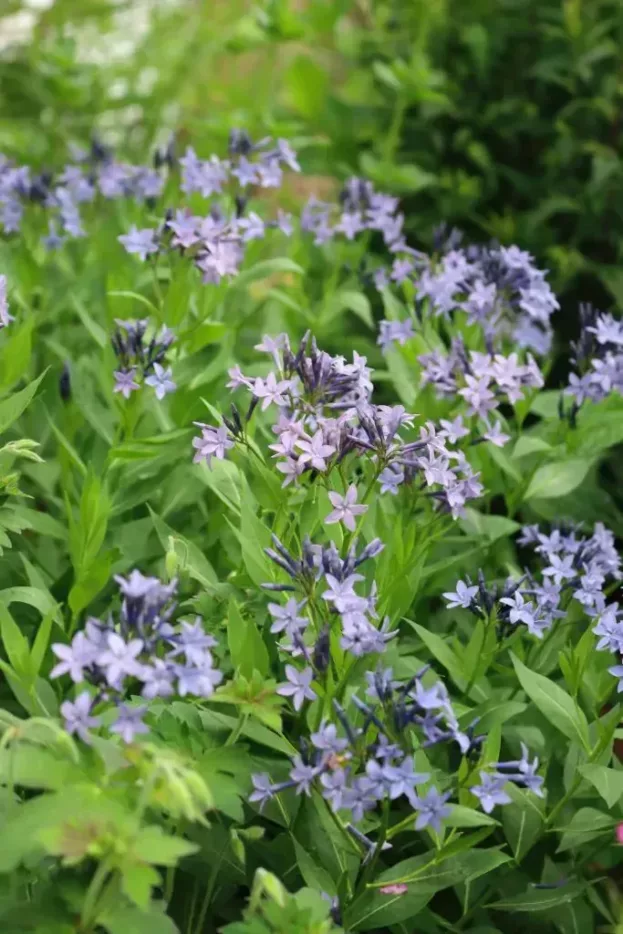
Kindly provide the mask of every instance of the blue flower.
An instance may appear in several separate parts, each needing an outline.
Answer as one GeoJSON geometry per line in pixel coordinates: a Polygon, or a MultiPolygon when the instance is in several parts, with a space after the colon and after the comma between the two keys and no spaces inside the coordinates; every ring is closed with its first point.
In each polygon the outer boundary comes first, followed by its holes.
{"type": "Polygon", "coordinates": [[[509,777],[503,775],[491,775],[481,770],[480,775],[481,784],[470,788],[470,791],[480,800],[483,810],[488,814],[498,805],[511,803],[511,798],[504,789],[509,777]]]}
{"type": "Polygon", "coordinates": [[[341,753],[348,747],[348,740],[343,738],[338,737],[335,724],[323,722],[318,731],[311,734],[311,741],[315,748],[321,751],[336,755],[341,753]]]}
{"type": "Polygon", "coordinates": [[[311,784],[320,773],[320,769],[312,766],[303,762],[302,757],[298,755],[293,758],[293,767],[290,771],[290,777],[296,786],[296,793],[299,794],[303,793],[309,797],[311,794],[311,784]]]}
{"type": "Polygon", "coordinates": [[[413,808],[419,812],[415,822],[415,830],[421,830],[431,826],[438,834],[441,830],[441,821],[451,814],[452,808],[445,803],[451,795],[449,793],[441,794],[436,788],[431,787],[424,796],[414,796],[412,803],[413,808]]]}
{"type": "Polygon", "coordinates": [[[135,225],[132,225],[128,233],[117,238],[128,253],[137,255],[141,261],[145,261],[148,255],[158,252],[158,245],[156,241],[156,231],[152,229],[146,229],[138,230],[135,225]]]}
{"type": "Polygon", "coordinates": [[[251,778],[253,785],[253,790],[249,796],[249,802],[258,803],[261,814],[266,804],[273,798],[275,793],[270,778],[266,772],[259,774],[253,774],[251,778]]]}
{"type": "Polygon", "coordinates": [[[88,692],[84,691],[76,698],[75,702],[65,701],[60,708],[60,712],[64,719],[66,731],[71,734],[76,733],[83,741],[88,743],[91,742],[88,730],[98,726],[100,722],[100,717],[91,716],[92,699],[88,692]]]}
{"type": "Polygon", "coordinates": [[[172,379],[172,372],[170,367],[166,369],[156,362],[153,366],[154,373],[145,378],[145,383],[155,389],[155,394],[158,400],[162,400],[166,394],[173,392],[177,388],[175,383],[172,379]]]}
{"type": "Polygon", "coordinates": [[[300,671],[291,665],[286,665],[285,671],[288,682],[277,687],[277,693],[284,696],[291,696],[295,710],[299,711],[306,699],[311,700],[316,699],[316,694],[310,686],[314,676],[314,673],[311,667],[307,667],[300,671]]]}
{"type": "Polygon", "coordinates": [[[461,608],[469,609],[478,591],[478,586],[470,586],[459,580],[457,583],[455,592],[445,592],[443,595],[447,602],[448,608],[463,607],[461,608]]]}
{"type": "Polygon", "coordinates": [[[121,704],[118,709],[116,720],[110,728],[111,732],[118,733],[126,743],[131,743],[136,736],[150,732],[148,726],[144,723],[142,718],[147,711],[147,707],[130,708],[125,704],[121,704]]]}

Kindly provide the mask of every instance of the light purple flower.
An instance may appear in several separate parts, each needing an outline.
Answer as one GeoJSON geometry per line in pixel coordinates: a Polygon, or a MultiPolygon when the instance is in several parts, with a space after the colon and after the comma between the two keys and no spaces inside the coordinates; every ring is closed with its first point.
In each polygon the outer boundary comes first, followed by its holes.
{"type": "Polygon", "coordinates": [[[404,470],[396,465],[392,465],[383,469],[379,476],[380,490],[381,494],[388,492],[393,495],[398,495],[400,485],[404,483],[404,470]]]}
{"type": "Polygon", "coordinates": [[[270,404],[274,403],[279,406],[284,406],[289,402],[285,393],[291,388],[291,384],[289,380],[277,381],[275,374],[271,372],[266,379],[256,378],[253,389],[253,394],[258,398],[262,400],[261,405],[262,411],[266,410],[270,404]]]}
{"type": "Polygon", "coordinates": [[[238,219],[237,224],[238,229],[242,231],[242,238],[243,242],[249,242],[255,239],[262,239],[265,234],[265,225],[262,219],[254,212],[250,212],[248,216],[238,219]]]}
{"type": "Polygon", "coordinates": [[[133,639],[126,643],[120,635],[114,632],[108,632],[106,642],[107,647],[97,659],[98,666],[105,670],[105,674],[109,685],[117,688],[125,676],[140,676],[142,669],[137,659],[144,646],[142,639],[133,639]]]}
{"type": "Polygon", "coordinates": [[[170,367],[166,369],[158,363],[153,363],[154,373],[145,379],[145,383],[154,388],[156,397],[161,401],[166,394],[173,392],[176,388],[176,384],[172,379],[172,372],[170,367]]]}
{"type": "Polygon", "coordinates": [[[114,724],[110,727],[110,731],[117,734],[127,743],[131,743],[136,736],[148,733],[149,729],[142,719],[147,711],[147,707],[130,708],[125,704],[121,704],[118,709],[117,718],[114,724]]]}
{"type": "Polygon", "coordinates": [[[334,508],[325,519],[325,524],[333,524],[341,521],[347,529],[354,532],[356,528],[356,517],[365,514],[368,510],[368,506],[364,504],[357,505],[357,488],[353,483],[347,490],[344,496],[332,491],[328,493],[329,498],[334,508]]]}
{"type": "Polygon", "coordinates": [[[141,693],[143,698],[150,699],[171,696],[174,692],[173,680],[174,678],[174,672],[171,665],[167,664],[163,659],[155,657],[151,666],[144,666],[141,675],[141,680],[144,686],[141,693]]]}
{"type": "Polygon", "coordinates": [[[481,770],[480,775],[481,784],[477,786],[471,787],[470,790],[480,800],[483,810],[488,814],[498,805],[511,803],[511,798],[504,789],[508,779],[506,776],[493,776],[481,770]]]}
{"type": "Polygon", "coordinates": [[[114,393],[121,393],[127,401],[132,392],[140,389],[140,384],[135,381],[136,367],[131,367],[130,370],[122,370],[114,371],[115,383],[113,389],[114,393]]]}
{"type": "Polygon", "coordinates": [[[268,603],[268,610],[274,620],[271,626],[270,631],[274,633],[285,631],[292,636],[293,632],[298,632],[307,627],[308,623],[307,618],[300,615],[300,611],[306,604],[306,599],[298,601],[293,597],[290,597],[284,606],[273,603],[268,603]]]}
{"type": "Polygon", "coordinates": [[[137,255],[141,261],[145,261],[148,256],[158,251],[158,245],[155,239],[156,235],[156,231],[152,229],[144,229],[138,230],[135,225],[132,225],[128,234],[118,236],[118,240],[124,247],[128,253],[137,255]]]}
{"type": "Polygon", "coordinates": [[[363,602],[363,609],[367,608],[367,602],[357,595],[354,590],[354,584],[365,579],[361,574],[351,574],[341,581],[330,574],[326,574],[326,580],[328,585],[328,589],[323,595],[323,599],[334,603],[339,612],[344,612],[356,606],[358,608],[363,602]]]}
{"type": "Polygon", "coordinates": [[[296,755],[293,760],[293,767],[289,773],[291,780],[295,783],[297,795],[303,793],[309,797],[311,794],[311,784],[319,773],[319,769],[310,765],[304,763],[300,755],[296,755]]]}
{"type": "Polygon", "coordinates": [[[199,242],[200,238],[197,228],[199,218],[190,214],[183,210],[176,211],[173,219],[167,222],[167,226],[173,233],[172,245],[188,248],[199,242]]]}
{"type": "Polygon", "coordinates": [[[297,445],[301,452],[298,460],[303,464],[308,464],[314,469],[320,471],[325,471],[327,467],[326,459],[335,453],[336,449],[333,445],[325,443],[323,432],[320,428],[311,438],[307,438],[297,441],[297,445]]]}
{"type": "Polygon", "coordinates": [[[286,665],[285,670],[287,682],[281,685],[277,688],[277,693],[283,696],[291,696],[294,707],[296,711],[300,710],[305,700],[314,700],[317,695],[310,686],[314,676],[313,668],[309,667],[304,668],[300,671],[291,665],[286,665]]]}
{"type": "Polygon", "coordinates": [[[430,825],[439,834],[441,831],[441,821],[450,815],[452,810],[446,803],[449,797],[449,793],[441,794],[436,788],[431,787],[424,796],[415,797],[411,803],[415,810],[419,811],[415,824],[415,830],[422,830],[430,825]]]}
{"type": "Polygon", "coordinates": [[[504,433],[502,430],[500,421],[498,420],[493,427],[487,425],[487,430],[483,433],[483,437],[497,447],[504,447],[506,443],[510,440],[510,436],[504,433]]]}
{"type": "Polygon", "coordinates": [[[544,576],[551,576],[554,580],[555,584],[560,585],[563,580],[568,580],[577,577],[577,571],[573,565],[573,556],[567,555],[561,557],[555,554],[549,556],[550,565],[543,572],[544,576]]]}
{"type": "Polygon", "coordinates": [[[447,602],[448,608],[453,608],[462,607],[468,610],[478,590],[478,586],[469,586],[460,580],[457,583],[455,592],[445,592],[443,595],[447,602]]]}
{"type": "Polygon", "coordinates": [[[97,727],[100,722],[100,718],[95,716],[91,716],[92,699],[88,692],[84,691],[76,698],[75,703],[67,700],[60,706],[60,712],[64,719],[65,730],[70,734],[77,734],[86,744],[91,742],[88,730],[97,727]]]}
{"type": "Polygon", "coordinates": [[[348,787],[347,783],[348,775],[344,769],[340,768],[336,768],[329,772],[325,772],[320,776],[320,780],[322,787],[322,795],[325,800],[329,801],[333,810],[338,811],[344,807],[348,791],[348,787]]]}
{"type": "Polygon", "coordinates": [[[182,620],[181,630],[169,639],[175,648],[170,654],[171,658],[183,652],[189,665],[203,666],[209,658],[209,649],[215,647],[217,643],[213,636],[205,632],[199,618],[194,624],[182,620]]]}
{"type": "Polygon", "coordinates": [[[60,660],[50,673],[51,678],[61,677],[65,673],[69,674],[74,683],[81,683],[84,679],[84,669],[89,667],[93,663],[96,652],[94,646],[83,632],[78,632],[73,639],[71,645],[57,644],[52,644],[52,651],[60,660]]]}
{"type": "Polygon", "coordinates": [[[249,796],[248,800],[252,803],[258,803],[261,814],[264,807],[274,796],[273,786],[267,773],[260,774],[253,774],[251,778],[253,786],[253,790],[249,796]]]}
{"type": "Polygon", "coordinates": [[[440,420],[440,424],[443,430],[440,434],[443,433],[451,444],[455,444],[460,439],[469,435],[469,430],[463,425],[463,418],[460,414],[453,421],[442,419],[440,420]]]}
{"type": "Polygon", "coordinates": [[[333,754],[340,754],[348,747],[348,739],[338,737],[335,724],[323,722],[317,732],[311,733],[311,741],[315,748],[323,752],[333,754]]]}
{"type": "Polygon", "coordinates": [[[203,429],[201,437],[193,439],[192,444],[196,449],[196,453],[193,460],[194,463],[199,463],[204,460],[209,468],[212,457],[222,461],[225,457],[225,452],[235,446],[234,442],[229,438],[227,428],[224,426],[215,427],[198,423],[194,423],[203,429]]]}

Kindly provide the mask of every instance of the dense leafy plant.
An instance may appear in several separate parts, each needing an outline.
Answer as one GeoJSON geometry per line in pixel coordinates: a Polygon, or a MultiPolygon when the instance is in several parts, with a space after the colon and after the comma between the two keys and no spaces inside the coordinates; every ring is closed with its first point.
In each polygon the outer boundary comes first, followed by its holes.
{"type": "Polygon", "coordinates": [[[29,452],[1,514],[10,544],[1,568],[2,704],[2,919],[8,930],[141,932],[393,930],[472,931],[561,930],[617,924],[617,837],[623,786],[617,753],[621,640],[617,507],[600,484],[599,464],[621,437],[621,324],[607,314],[584,308],[569,380],[545,389],[558,300],[532,256],[516,246],[463,243],[455,231],[438,231],[430,255],[413,248],[399,202],[352,178],[338,196],[301,204],[289,193],[300,174],[298,156],[284,139],[255,141],[236,129],[226,152],[207,158],[173,139],[145,167],[121,160],[98,140],[47,175],[7,159],[0,168],[4,239],[0,256],[7,286],[1,304],[5,430],[35,438],[41,449],[9,438],[4,450],[29,452]]]}

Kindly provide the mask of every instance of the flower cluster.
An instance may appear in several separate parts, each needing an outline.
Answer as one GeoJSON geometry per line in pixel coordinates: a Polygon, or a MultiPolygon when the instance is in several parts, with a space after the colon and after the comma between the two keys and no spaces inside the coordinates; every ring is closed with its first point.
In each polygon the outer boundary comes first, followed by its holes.
{"type": "MultiPolygon", "coordinates": [[[[319,245],[340,234],[350,241],[364,231],[378,232],[394,258],[391,267],[379,266],[371,275],[378,289],[410,281],[417,297],[417,316],[420,321],[428,310],[433,317],[446,317],[463,312],[468,323],[481,327],[489,347],[506,336],[515,344],[543,356],[549,351],[552,339],[551,316],[560,306],[546,279],[546,272],[537,268],[533,256],[515,246],[503,247],[497,244],[461,246],[462,235],[457,231],[448,232],[442,227],[435,235],[435,254],[429,256],[407,245],[403,229],[404,217],[399,211],[399,200],[377,192],[369,181],[351,177],[341,192],[340,207],[311,198],[301,216],[301,229],[314,234],[314,242],[319,245]]],[[[381,321],[379,343],[384,349],[394,342],[404,344],[413,334],[413,320],[381,321]]]]}
{"type": "Polygon", "coordinates": [[[542,388],[543,377],[533,357],[528,353],[526,363],[520,363],[517,353],[512,353],[508,356],[499,353],[493,354],[467,351],[462,341],[458,338],[452,342],[451,350],[447,355],[434,351],[419,358],[423,368],[422,384],[432,384],[440,395],[450,397],[461,396],[467,404],[467,414],[481,420],[484,424],[482,436],[498,446],[502,446],[510,439],[503,434],[499,420],[492,426],[490,419],[491,413],[496,412],[502,403],[514,404],[523,399],[525,390],[542,388]]]}
{"type": "Polygon", "coordinates": [[[300,171],[296,156],[288,142],[279,138],[274,145],[268,137],[254,144],[244,131],[233,131],[230,136],[229,159],[221,159],[214,155],[207,160],[201,160],[190,146],[180,159],[182,192],[189,196],[198,194],[205,198],[227,194],[229,189],[234,207],[228,208],[214,201],[207,216],[195,215],[187,207],[169,211],[158,228],[132,229],[118,238],[127,251],[143,261],[150,256],[173,249],[190,258],[202,274],[204,284],[215,284],[238,273],[248,243],[265,237],[268,228],[278,228],[289,237],[293,230],[291,217],[280,210],[275,221],[265,221],[254,211],[246,212],[248,197],[246,189],[256,187],[262,188],[279,187],[282,181],[284,167],[296,172],[300,171]]]}
{"type": "MultiPolygon", "coordinates": [[[[269,372],[266,378],[245,376],[237,366],[230,370],[230,388],[244,387],[252,394],[250,413],[258,406],[263,410],[275,404],[280,413],[273,429],[277,439],[269,446],[277,460],[276,468],[284,475],[283,486],[300,483],[303,477],[314,479],[319,474],[328,475],[352,454],[369,458],[382,493],[396,494],[402,484],[420,486],[435,503],[455,518],[463,513],[466,502],[481,495],[482,487],[463,453],[448,446],[467,433],[459,419],[438,430],[431,422],[421,427],[418,441],[405,441],[399,431],[412,428],[415,416],[408,414],[402,406],[377,405],[373,403],[371,373],[364,358],[355,353],[352,363],[319,350],[314,339],[305,336],[296,354],[291,349],[287,335],[282,334],[275,338],[265,337],[257,349],[271,355],[276,371],[269,372]]],[[[229,433],[220,428],[201,425],[204,434],[193,442],[198,451],[195,460],[223,457],[225,452],[241,434],[241,428],[228,422],[229,433]]],[[[352,483],[343,495],[331,490],[330,496],[334,511],[326,518],[328,523],[342,521],[352,532],[355,516],[365,513],[366,502],[357,503],[358,492],[352,483]]]]}
{"type": "Polygon", "coordinates": [[[178,625],[171,622],[175,607],[172,601],[177,585],[175,581],[166,585],[135,570],[127,578],[115,577],[123,597],[118,624],[111,617],[106,622],[90,617],[84,629],[75,635],[70,645],[54,643],[52,650],[59,660],[51,673],[53,678],[68,674],[75,684],[90,684],[93,690],[84,690],[75,701],[66,701],[60,706],[66,729],[88,742],[90,729],[100,725],[101,719],[93,709],[110,702],[116,704],[116,715],[110,729],[126,742],[131,742],[135,736],[149,732],[143,719],[147,706],[129,706],[123,699],[138,693],[146,700],[157,697],[184,696],[210,697],[223,676],[215,667],[211,650],[216,643],[212,636],[205,632],[199,619],[192,623],[183,621],[178,625]]]}
{"type": "Polygon", "coordinates": [[[80,205],[94,201],[99,194],[106,199],[128,198],[143,202],[152,202],[159,197],[164,186],[163,167],[172,165],[172,154],[157,159],[158,167],[139,166],[117,161],[109,149],[94,138],[89,151],[74,146],[71,150],[71,161],[58,173],[47,171],[35,175],[28,166],[18,166],[0,154],[0,225],[6,233],[15,233],[20,230],[25,208],[29,205],[38,205],[48,213],[49,233],[42,239],[46,249],[58,249],[67,238],[79,238],[85,236],[80,210],[80,205]]]}
{"type": "Polygon", "coordinates": [[[597,620],[594,632],[602,638],[598,647],[623,652],[623,624],[619,629],[617,604],[607,604],[605,588],[608,581],[621,578],[621,562],[617,553],[613,533],[598,522],[591,536],[582,535],[578,529],[554,528],[551,534],[544,533],[536,526],[525,526],[519,539],[520,544],[534,548],[542,564],[539,576],[527,570],[520,581],[510,579],[501,587],[487,587],[482,575],[476,585],[459,581],[455,591],[443,594],[449,608],[463,607],[482,617],[495,618],[501,639],[518,625],[524,625],[531,634],[539,638],[560,618],[564,617],[572,598],[580,603],[587,615],[597,620]]]}
{"type": "Polygon", "coordinates": [[[115,381],[114,392],[122,394],[125,399],[129,398],[132,392],[140,389],[142,384],[152,387],[159,401],[177,388],[173,381],[171,368],[164,365],[166,353],[175,339],[174,334],[164,326],[160,331],[147,338],[149,319],[116,320],[117,328],[112,338],[112,346],[119,362],[119,369],[114,372],[115,381]]]}
{"type": "MultiPolygon", "coordinates": [[[[333,541],[327,546],[314,545],[307,540],[303,541],[301,558],[294,558],[277,537],[273,536],[273,548],[266,549],[270,559],[288,575],[293,584],[266,584],[265,589],[295,593],[284,606],[272,603],[267,606],[274,621],[270,632],[283,632],[289,641],[280,644],[280,648],[295,657],[302,657],[309,667],[304,676],[308,686],[314,674],[324,676],[329,664],[329,637],[335,621],[340,620],[340,647],[355,656],[383,652],[387,641],[395,634],[390,632],[387,618],[379,629],[372,621],[378,619],[376,609],[377,596],[375,585],[367,597],[357,594],[355,587],[365,580],[358,570],[368,559],[376,557],[385,547],[379,539],[375,539],[357,554],[357,540],[353,541],[345,559],[341,558],[333,541]],[[302,615],[302,610],[307,606],[310,615],[302,615]]],[[[290,682],[294,684],[293,677],[288,676],[290,682]]]]}
{"type": "Polygon", "coordinates": [[[342,235],[348,240],[353,240],[359,234],[365,231],[380,233],[389,251],[418,256],[417,252],[407,247],[403,232],[404,217],[398,213],[399,202],[397,198],[377,192],[369,181],[354,177],[346,182],[340,194],[340,206],[327,202],[323,202],[314,197],[310,198],[301,215],[301,231],[313,234],[315,245],[322,245],[337,235],[342,235]]]}
{"type": "MultiPolygon", "coordinates": [[[[294,756],[288,780],[274,785],[267,774],[254,775],[250,801],[258,803],[261,808],[277,794],[288,788],[294,788],[297,794],[310,794],[315,787],[335,812],[348,813],[348,829],[363,846],[365,855],[371,855],[377,846],[352,824],[359,823],[383,801],[388,803],[404,799],[412,810],[415,830],[430,828],[440,833],[443,820],[451,814],[449,800],[459,790],[452,785],[442,791],[432,783],[430,772],[416,771],[414,753],[444,744],[456,743],[469,765],[469,775],[478,767],[481,783],[468,786],[488,814],[496,805],[511,802],[505,786],[512,781],[542,796],[542,777],[537,775],[538,759],[530,762],[526,748],[522,746],[522,759],[488,765],[480,761],[483,736],[474,735],[475,723],[465,731],[461,729],[445,685],[440,680],[424,685],[425,668],[406,683],[395,681],[391,667],[366,673],[366,702],[353,693],[351,700],[356,714],[350,718],[337,701],[332,702],[336,720],[323,720],[308,741],[302,741],[300,753],[294,756]]],[[[381,838],[380,845],[387,849],[388,844],[381,838]]]]}
{"type": "MultiPolygon", "coordinates": [[[[394,262],[391,279],[398,282],[410,279],[414,282],[419,320],[428,312],[435,317],[464,313],[467,324],[478,326],[482,330],[488,347],[492,348],[507,336],[515,345],[543,356],[550,350],[552,335],[550,317],[560,306],[545,277],[545,272],[537,268],[531,255],[515,246],[510,247],[473,245],[461,249],[457,248],[457,238],[453,236],[440,253],[428,258],[419,253],[414,259],[411,250],[400,249],[401,254],[394,262]]],[[[410,335],[412,322],[383,322],[379,343],[385,346],[395,340],[402,342],[410,335]]]]}
{"type": "Polygon", "coordinates": [[[245,130],[231,130],[229,141],[229,159],[223,161],[214,155],[208,160],[200,160],[190,146],[180,161],[182,169],[182,189],[187,195],[196,192],[206,197],[221,193],[232,177],[241,189],[256,186],[263,188],[278,188],[283,182],[283,166],[295,172],[301,172],[295,152],[286,140],[280,139],[273,143],[272,138],[264,138],[254,144],[245,130]]]}
{"type": "Polygon", "coordinates": [[[570,415],[572,421],[583,403],[587,400],[595,402],[602,400],[613,391],[623,393],[623,323],[609,314],[597,312],[591,305],[585,304],[580,306],[580,337],[576,342],[572,342],[572,359],[576,372],[571,373],[568,386],[565,393],[573,398],[574,402],[570,415]]]}

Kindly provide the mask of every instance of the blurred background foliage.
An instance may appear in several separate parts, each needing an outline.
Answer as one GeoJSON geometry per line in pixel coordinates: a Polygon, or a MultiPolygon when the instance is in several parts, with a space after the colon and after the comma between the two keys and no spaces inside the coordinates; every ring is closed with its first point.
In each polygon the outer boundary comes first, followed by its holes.
{"type": "Polygon", "coordinates": [[[245,125],[255,136],[276,133],[292,138],[301,151],[307,178],[295,195],[331,190],[330,175],[366,174],[380,187],[401,194],[413,244],[429,245],[432,229],[442,221],[460,227],[471,237],[518,243],[549,267],[564,310],[557,316],[559,333],[567,339],[575,328],[577,301],[590,300],[603,308],[623,299],[622,253],[623,177],[620,152],[623,129],[623,3],[614,0],[233,0],[3,0],[0,16],[0,150],[40,165],[62,161],[69,141],[86,142],[94,129],[138,162],[174,129],[182,146],[190,140],[199,153],[223,152],[229,127],[245,125]]]}

